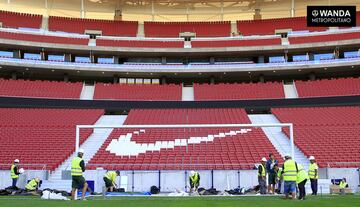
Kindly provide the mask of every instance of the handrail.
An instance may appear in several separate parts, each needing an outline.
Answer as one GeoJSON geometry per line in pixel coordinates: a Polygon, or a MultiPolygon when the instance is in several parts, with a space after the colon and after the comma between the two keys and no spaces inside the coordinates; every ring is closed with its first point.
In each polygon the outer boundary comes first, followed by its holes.
{"type": "MultiPolygon", "coordinates": [[[[19,167],[21,168],[30,169],[28,170],[36,169],[47,170],[47,164],[25,164],[19,163],[19,167]]],[[[9,169],[10,171],[10,165],[11,167],[12,163],[7,164],[3,163],[0,163],[0,169],[9,169]]]]}

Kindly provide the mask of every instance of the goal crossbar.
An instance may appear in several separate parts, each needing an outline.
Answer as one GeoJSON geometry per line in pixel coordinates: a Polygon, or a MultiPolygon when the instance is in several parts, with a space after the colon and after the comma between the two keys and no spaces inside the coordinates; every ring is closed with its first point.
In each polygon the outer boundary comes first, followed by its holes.
{"type": "Polygon", "coordinates": [[[116,125],[76,125],[76,140],[75,147],[76,151],[78,151],[80,147],[80,130],[83,129],[100,129],[123,128],[139,128],[143,129],[150,128],[215,128],[220,127],[218,128],[235,127],[289,127],[289,132],[291,147],[291,154],[294,159],[295,151],[294,141],[293,128],[293,124],[291,123],[275,123],[277,124],[271,123],[273,124],[186,124],[164,125],[120,125],[122,126],[116,125]]]}

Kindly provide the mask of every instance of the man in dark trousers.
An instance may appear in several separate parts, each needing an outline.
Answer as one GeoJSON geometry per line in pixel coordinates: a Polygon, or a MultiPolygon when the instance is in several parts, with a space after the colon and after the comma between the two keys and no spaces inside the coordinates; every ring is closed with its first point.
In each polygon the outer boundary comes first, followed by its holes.
{"type": "Polygon", "coordinates": [[[82,159],[84,152],[84,150],[83,149],[79,149],[77,157],[75,157],[72,161],[71,165],[72,185],[72,190],[71,192],[72,200],[75,200],[75,197],[76,189],[83,188],[82,191],[82,200],[85,200],[85,194],[87,190],[88,186],[88,185],[84,177],[83,176],[83,172],[85,172],[85,164],[83,159],[82,159]]]}
{"type": "Polygon", "coordinates": [[[319,179],[318,172],[318,166],[317,164],[314,156],[310,156],[309,159],[310,161],[309,170],[308,174],[310,179],[312,192],[312,195],[317,195],[318,185],[318,177],[319,179]]]}
{"type": "Polygon", "coordinates": [[[271,154],[269,154],[269,159],[266,163],[266,168],[268,175],[268,192],[271,194],[275,194],[275,189],[277,174],[274,169],[275,165],[278,165],[278,161],[274,159],[276,158],[274,156],[271,152],[271,154]]]}
{"type": "Polygon", "coordinates": [[[261,163],[258,168],[258,181],[260,188],[260,194],[266,194],[266,170],[265,166],[267,161],[265,157],[264,156],[261,160],[261,163]]]}
{"type": "Polygon", "coordinates": [[[305,186],[306,183],[309,178],[308,179],[308,174],[305,170],[303,166],[300,164],[298,164],[298,169],[297,178],[297,182],[296,180],[298,187],[299,191],[299,195],[298,199],[301,200],[305,200],[306,193],[305,186]]]}

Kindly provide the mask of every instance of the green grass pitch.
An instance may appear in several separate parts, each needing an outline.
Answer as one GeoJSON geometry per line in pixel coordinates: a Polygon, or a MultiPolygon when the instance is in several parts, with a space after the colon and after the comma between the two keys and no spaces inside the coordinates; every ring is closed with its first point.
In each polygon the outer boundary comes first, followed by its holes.
{"type": "Polygon", "coordinates": [[[345,196],[318,196],[316,197],[308,196],[307,200],[303,201],[295,200],[285,200],[280,197],[220,197],[222,196],[214,197],[132,197],[90,198],[86,201],[66,201],[42,200],[38,198],[24,197],[0,197],[0,206],[3,207],[78,207],[236,207],[240,206],[249,207],[356,207],[360,206],[360,195],[347,195],[345,196]]]}

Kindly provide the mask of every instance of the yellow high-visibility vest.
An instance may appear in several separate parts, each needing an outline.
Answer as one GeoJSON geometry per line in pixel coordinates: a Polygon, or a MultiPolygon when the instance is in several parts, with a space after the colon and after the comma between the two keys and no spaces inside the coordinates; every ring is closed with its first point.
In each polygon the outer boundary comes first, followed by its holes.
{"type": "Polygon", "coordinates": [[[279,168],[277,173],[277,177],[280,178],[281,178],[282,174],[282,170],[283,169],[279,168]]]}
{"type": "Polygon", "coordinates": [[[25,187],[27,190],[36,190],[37,185],[38,187],[38,182],[37,184],[36,179],[33,179],[30,181],[29,182],[25,187]]]}
{"type": "Polygon", "coordinates": [[[347,183],[343,181],[341,181],[339,185],[340,189],[345,189],[347,185],[347,183]]]}
{"type": "Polygon", "coordinates": [[[262,169],[261,175],[259,172],[258,175],[259,176],[265,177],[266,175],[266,168],[261,164],[260,163],[259,168],[263,168],[262,169]]]}
{"type": "Polygon", "coordinates": [[[309,178],[307,173],[302,165],[299,164],[298,167],[297,182],[298,183],[303,182],[301,181],[305,181],[304,180],[309,178]]]}
{"type": "Polygon", "coordinates": [[[312,163],[311,165],[310,163],[309,170],[308,174],[310,179],[318,179],[318,172],[317,172],[315,177],[315,170],[318,170],[318,165],[316,163],[312,163]]]}
{"type": "Polygon", "coordinates": [[[193,184],[197,184],[199,181],[199,173],[198,172],[194,172],[196,173],[192,176],[190,176],[190,179],[193,184]]]}
{"type": "Polygon", "coordinates": [[[16,174],[15,169],[16,165],[12,164],[14,165],[11,165],[11,177],[12,179],[16,179],[19,178],[19,175],[16,174]]]}
{"type": "Polygon", "coordinates": [[[284,162],[284,166],[283,173],[284,171],[283,175],[284,181],[297,181],[297,173],[296,164],[294,160],[288,160],[284,162]]]}
{"type": "Polygon", "coordinates": [[[74,176],[82,176],[83,174],[82,169],[80,165],[80,163],[82,160],[83,159],[79,157],[75,157],[72,161],[71,168],[71,175],[74,176]]]}
{"type": "Polygon", "coordinates": [[[104,177],[108,178],[108,179],[114,183],[116,182],[117,173],[114,171],[110,171],[106,173],[104,177]]]}

